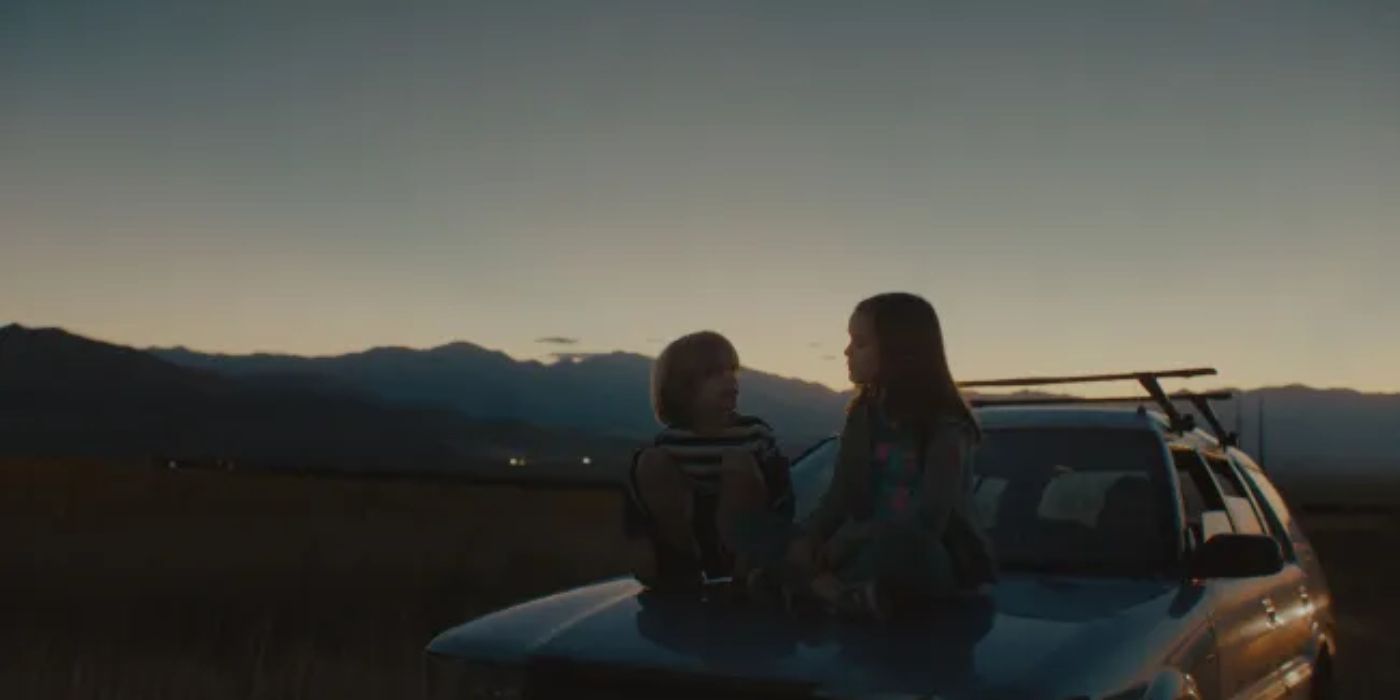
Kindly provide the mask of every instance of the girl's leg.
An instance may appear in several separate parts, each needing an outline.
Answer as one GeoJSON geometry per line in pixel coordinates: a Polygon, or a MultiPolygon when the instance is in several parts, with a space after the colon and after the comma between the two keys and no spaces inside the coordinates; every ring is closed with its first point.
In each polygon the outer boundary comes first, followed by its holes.
{"type": "Polygon", "coordinates": [[[958,593],[958,584],[950,556],[942,544],[917,527],[897,527],[886,530],[872,541],[869,559],[870,580],[878,593],[880,606],[887,617],[896,612],[902,614],[917,614],[929,610],[936,600],[958,593]]]}
{"type": "Polygon", "coordinates": [[[949,595],[957,591],[958,585],[950,557],[944,546],[919,527],[889,527],[873,540],[870,559],[871,573],[895,590],[934,597],[949,595]]]}
{"type": "Polygon", "coordinates": [[[937,598],[956,592],[957,586],[950,560],[943,546],[917,526],[891,523],[879,523],[869,528],[868,535],[854,538],[843,547],[847,552],[831,573],[820,575],[811,583],[812,593],[834,612],[887,621],[898,615],[922,611],[937,598]]]}

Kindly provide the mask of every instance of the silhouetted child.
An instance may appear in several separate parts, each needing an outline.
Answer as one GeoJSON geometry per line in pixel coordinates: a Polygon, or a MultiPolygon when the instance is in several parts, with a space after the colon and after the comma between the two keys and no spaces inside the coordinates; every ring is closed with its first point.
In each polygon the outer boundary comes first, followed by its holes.
{"type": "Polygon", "coordinates": [[[630,471],[629,528],[637,578],[651,588],[696,589],[708,578],[731,576],[741,589],[762,566],[782,562],[791,534],[794,503],[787,460],[778,449],[771,428],[761,419],[736,413],[739,359],[733,345],[721,335],[707,331],[687,335],[671,343],[654,362],[650,399],[657,418],[664,426],[650,446],[637,451],[630,471]]]}
{"type": "Polygon", "coordinates": [[[949,371],[939,322],[932,306],[916,295],[892,292],[861,301],[850,318],[847,357],[850,378],[857,388],[842,434],[839,457],[827,492],[801,526],[804,533],[789,547],[789,563],[812,573],[811,592],[836,612],[887,619],[899,608],[974,589],[996,576],[988,541],[973,520],[970,486],[971,453],[981,434],[949,371]]]}

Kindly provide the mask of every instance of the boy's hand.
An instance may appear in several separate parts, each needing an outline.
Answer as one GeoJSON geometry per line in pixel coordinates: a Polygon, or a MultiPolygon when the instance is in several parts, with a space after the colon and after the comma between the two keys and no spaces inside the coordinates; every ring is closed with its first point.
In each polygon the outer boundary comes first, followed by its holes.
{"type": "Polygon", "coordinates": [[[727,472],[741,472],[746,473],[756,470],[758,466],[752,452],[741,447],[729,447],[721,450],[721,470],[727,472]]]}
{"type": "Polygon", "coordinates": [[[797,538],[791,542],[787,550],[786,558],[789,564],[804,572],[816,572],[823,568],[821,543],[815,538],[808,535],[804,535],[797,538]]]}

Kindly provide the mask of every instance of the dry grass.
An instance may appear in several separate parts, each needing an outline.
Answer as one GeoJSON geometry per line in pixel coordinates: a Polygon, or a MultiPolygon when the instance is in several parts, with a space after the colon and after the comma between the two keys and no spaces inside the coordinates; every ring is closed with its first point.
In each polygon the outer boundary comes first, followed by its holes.
{"type": "Polygon", "coordinates": [[[1344,698],[1400,698],[1400,637],[1395,636],[1400,627],[1400,561],[1395,554],[1400,551],[1400,515],[1393,513],[1337,514],[1304,516],[1303,523],[1323,563],[1333,594],[1339,629],[1338,681],[1344,698]]]}
{"type": "MultiPolygon", "coordinates": [[[[0,698],[412,698],[421,696],[421,648],[436,632],[488,609],[619,572],[617,494],[603,491],[550,492],[439,481],[408,481],[164,470],[95,463],[0,463],[0,601],[0,659],[0,698]]],[[[1305,517],[1306,525],[1329,571],[1340,618],[1344,698],[1400,698],[1400,641],[1392,633],[1399,628],[1400,521],[1389,515],[1305,517]]]]}
{"type": "Polygon", "coordinates": [[[0,571],[4,571],[3,600],[11,602],[0,638],[0,698],[409,698],[421,696],[421,649],[433,634],[476,614],[524,598],[614,574],[621,569],[617,556],[618,496],[607,492],[549,492],[451,483],[157,470],[99,464],[0,463],[0,571]]]}

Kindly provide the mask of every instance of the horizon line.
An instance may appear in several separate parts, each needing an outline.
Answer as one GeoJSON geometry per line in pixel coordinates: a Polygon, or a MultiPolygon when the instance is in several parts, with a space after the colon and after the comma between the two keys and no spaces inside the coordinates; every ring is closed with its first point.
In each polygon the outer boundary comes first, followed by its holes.
{"type": "MultiPolygon", "coordinates": [[[[467,340],[456,339],[424,347],[400,344],[377,344],[366,347],[336,352],[304,354],[285,351],[258,350],[239,352],[200,350],[181,343],[173,345],[145,345],[129,344],[82,333],[61,326],[47,325],[26,325],[14,320],[0,324],[0,329],[12,327],[34,331],[51,330],[98,342],[150,353],[158,351],[181,351],[207,356],[228,357],[277,356],[312,360],[334,358],[368,353],[377,350],[405,350],[413,352],[428,352],[457,345],[468,345],[485,351],[502,355],[516,363],[552,366],[564,361],[568,357],[589,357],[615,355],[635,356],[654,361],[655,355],[623,349],[600,351],[560,352],[546,353],[545,357],[553,356],[551,362],[541,358],[519,357],[503,350],[467,340]]],[[[1212,390],[1219,391],[1252,392],[1297,388],[1323,392],[1349,392],[1363,395],[1387,397],[1400,396],[1400,388],[1392,390],[1367,390],[1349,386],[1318,386],[1295,380],[1282,383],[1247,386],[1226,386],[1212,390]]],[[[741,369],[757,372],[785,380],[820,386],[838,394],[852,391],[852,386],[836,387],[823,381],[790,375],[773,370],[741,365],[741,369]]],[[[1053,392],[1023,390],[1007,393],[1036,393],[1049,394],[1053,392]]],[[[988,381],[980,378],[966,381],[988,381]]],[[[1076,394],[1057,394],[1071,397],[1076,394]]],[[[981,395],[999,395],[992,392],[981,395]]]]}

